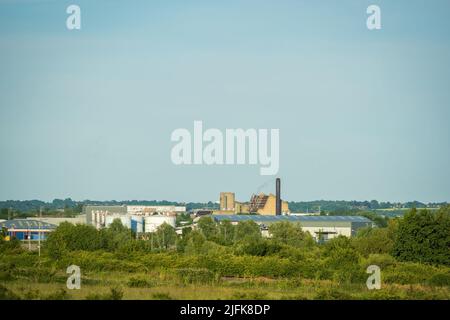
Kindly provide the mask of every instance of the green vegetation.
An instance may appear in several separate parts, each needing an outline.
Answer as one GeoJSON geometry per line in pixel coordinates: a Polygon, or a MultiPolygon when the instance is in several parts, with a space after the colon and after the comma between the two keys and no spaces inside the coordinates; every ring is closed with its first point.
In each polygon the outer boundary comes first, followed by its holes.
{"type": "Polygon", "coordinates": [[[209,217],[201,217],[196,229],[184,228],[182,236],[177,235],[172,227],[164,225],[145,239],[139,239],[116,219],[109,229],[97,230],[90,226],[62,224],[50,235],[42,250],[43,255],[39,258],[36,253],[23,250],[18,241],[0,241],[0,299],[450,299],[450,207],[445,207],[436,212],[411,210],[405,217],[390,220],[386,227],[361,230],[355,238],[338,237],[319,245],[297,225],[283,222],[270,225],[271,239],[263,237],[254,221],[247,221],[234,225],[227,221],[216,223],[209,217]],[[68,276],[64,271],[71,264],[80,266],[82,274],[82,290],[68,290],[65,285],[68,276]],[[374,264],[381,268],[382,290],[368,290],[365,284],[368,276],[365,268],[374,264]]]}

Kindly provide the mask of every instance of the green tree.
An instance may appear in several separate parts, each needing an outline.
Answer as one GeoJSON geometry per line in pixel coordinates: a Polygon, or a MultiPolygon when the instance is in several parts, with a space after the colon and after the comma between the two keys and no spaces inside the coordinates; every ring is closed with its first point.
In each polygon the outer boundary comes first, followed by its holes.
{"type": "Polygon", "coordinates": [[[164,223],[158,227],[156,231],[152,234],[153,240],[153,244],[156,244],[158,248],[167,250],[168,249],[176,244],[177,236],[175,229],[167,223],[164,223]]]}
{"type": "Polygon", "coordinates": [[[203,246],[206,241],[206,239],[203,233],[198,230],[193,230],[186,236],[187,242],[185,248],[185,253],[192,254],[197,254],[201,252],[203,246]]]}
{"type": "Polygon", "coordinates": [[[450,265],[450,206],[446,206],[436,212],[432,212],[428,210],[421,210],[411,209],[399,222],[393,250],[393,255],[397,257],[400,261],[409,261],[424,262],[438,264],[450,265]]]}
{"type": "Polygon", "coordinates": [[[235,240],[236,242],[243,241],[251,241],[260,239],[262,237],[259,225],[254,222],[254,221],[249,220],[247,221],[242,221],[238,223],[235,229],[235,240]]]}
{"type": "Polygon", "coordinates": [[[277,242],[296,247],[309,246],[313,245],[314,241],[310,234],[303,231],[300,225],[285,221],[281,221],[270,225],[269,230],[273,240],[277,242]]]}
{"type": "Polygon", "coordinates": [[[359,253],[367,257],[370,254],[388,254],[392,253],[393,248],[395,240],[395,222],[390,222],[388,227],[382,228],[367,228],[361,229],[358,233],[356,237],[352,238],[352,243],[359,253]]]}
{"type": "Polygon", "coordinates": [[[229,221],[222,221],[218,226],[218,243],[222,245],[232,245],[234,241],[235,233],[235,226],[229,221]]]}
{"type": "Polygon", "coordinates": [[[218,230],[217,225],[211,217],[201,217],[198,222],[198,230],[204,235],[207,240],[212,241],[217,241],[218,237],[218,230]]]}
{"type": "Polygon", "coordinates": [[[110,246],[111,238],[114,234],[113,232],[107,233],[104,231],[98,231],[95,227],[88,225],[74,225],[67,222],[63,222],[49,235],[43,246],[49,255],[54,258],[60,258],[65,252],[70,251],[82,250],[91,251],[106,249],[114,250],[116,248],[110,246]]]}
{"type": "Polygon", "coordinates": [[[324,267],[330,269],[333,273],[333,278],[340,283],[346,283],[362,281],[365,276],[364,270],[360,267],[359,262],[360,257],[357,251],[353,248],[351,240],[344,236],[339,236],[328,241],[324,246],[324,250],[325,260],[324,267]]]}
{"type": "Polygon", "coordinates": [[[114,219],[107,229],[102,229],[99,231],[101,239],[102,244],[102,248],[112,251],[114,251],[118,249],[122,249],[122,247],[126,247],[131,248],[130,243],[136,236],[135,232],[123,225],[120,219],[114,219]]]}

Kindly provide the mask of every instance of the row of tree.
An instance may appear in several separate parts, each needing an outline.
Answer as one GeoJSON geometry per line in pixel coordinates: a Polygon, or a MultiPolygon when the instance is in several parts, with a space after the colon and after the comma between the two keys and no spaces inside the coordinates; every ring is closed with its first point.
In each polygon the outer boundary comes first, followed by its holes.
{"type": "MultiPolygon", "coordinates": [[[[109,228],[98,230],[91,226],[66,223],[61,224],[49,237],[45,244],[45,248],[51,257],[58,258],[70,251],[84,250],[88,251],[103,250],[111,252],[131,253],[137,251],[150,252],[171,250],[188,254],[202,254],[206,250],[223,250],[219,248],[230,248],[234,254],[241,255],[266,256],[276,254],[289,248],[303,250],[319,249],[328,248],[327,250],[343,250],[332,247],[339,243],[345,243],[344,252],[340,252],[343,256],[351,254],[347,250],[352,250],[363,256],[367,256],[371,254],[388,254],[400,261],[409,261],[450,266],[450,206],[442,208],[438,211],[420,210],[412,209],[404,217],[390,220],[385,227],[362,229],[355,238],[340,238],[329,241],[324,247],[316,243],[309,233],[303,231],[300,225],[287,222],[278,222],[269,226],[270,238],[263,237],[259,226],[252,221],[243,221],[235,225],[228,221],[217,223],[209,217],[204,217],[199,220],[196,228],[185,227],[181,235],[177,235],[174,228],[166,224],[159,227],[156,232],[147,235],[142,239],[136,239],[136,235],[129,229],[123,226],[119,220],[115,220],[109,228]]],[[[330,255],[335,255],[329,251],[325,251],[330,255]]]]}

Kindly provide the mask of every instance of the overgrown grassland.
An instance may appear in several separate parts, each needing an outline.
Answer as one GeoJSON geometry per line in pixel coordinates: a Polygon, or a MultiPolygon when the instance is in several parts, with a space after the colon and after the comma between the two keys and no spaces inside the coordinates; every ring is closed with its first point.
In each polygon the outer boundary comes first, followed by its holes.
{"type": "Polygon", "coordinates": [[[235,226],[225,222],[218,224],[208,218],[201,219],[196,230],[186,231],[179,237],[170,226],[164,225],[145,240],[138,240],[117,221],[109,229],[97,230],[92,227],[63,224],[54,231],[46,242],[40,258],[37,253],[23,250],[18,241],[0,241],[0,299],[299,299],[450,299],[450,208],[446,207],[436,212],[411,210],[404,218],[389,221],[388,227],[363,230],[354,238],[338,237],[324,244],[318,244],[297,225],[284,222],[270,226],[271,239],[262,238],[258,225],[251,222],[243,222],[235,226]],[[71,265],[78,265],[81,270],[81,290],[68,290],[66,268],[71,265]],[[366,283],[368,276],[366,270],[369,265],[377,265],[381,271],[381,290],[368,290],[366,283]]]}

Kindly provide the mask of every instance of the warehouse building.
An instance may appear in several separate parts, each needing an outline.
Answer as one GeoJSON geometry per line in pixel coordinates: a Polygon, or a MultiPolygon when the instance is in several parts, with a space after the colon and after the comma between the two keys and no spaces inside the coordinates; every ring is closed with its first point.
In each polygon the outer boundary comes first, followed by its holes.
{"type": "Polygon", "coordinates": [[[45,240],[50,232],[54,231],[56,225],[36,220],[26,219],[16,219],[12,220],[7,220],[0,223],[0,229],[5,229],[7,233],[7,238],[11,239],[15,238],[19,240],[45,240]]]}
{"type": "Polygon", "coordinates": [[[86,222],[86,216],[82,214],[76,217],[41,217],[25,218],[28,220],[34,220],[43,222],[51,224],[58,226],[62,223],[67,222],[73,224],[85,224],[86,222]]]}
{"type": "Polygon", "coordinates": [[[285,215],[275,216],[253,215],[213,215],[213,219],[218,222],[227,220],[235,224],[241,221],[246,221],[250,220],[260,225],[263,234],[270,236],[267,231],[270,224],[282,221],[286,221],[294,223],[299,223],[304,231],[309,232],[316,241],[326,241],[340,235],[349,237],[354,236],[359,229],[372,226],[372,221],[364,217],[358,216],[293,216],[285,215]]]}

